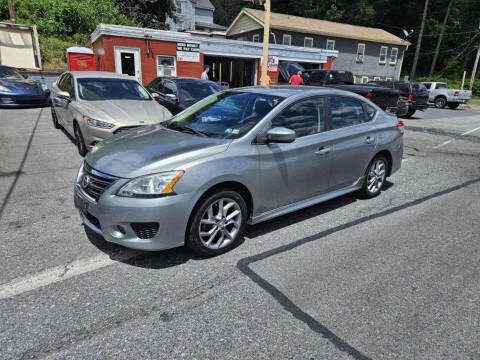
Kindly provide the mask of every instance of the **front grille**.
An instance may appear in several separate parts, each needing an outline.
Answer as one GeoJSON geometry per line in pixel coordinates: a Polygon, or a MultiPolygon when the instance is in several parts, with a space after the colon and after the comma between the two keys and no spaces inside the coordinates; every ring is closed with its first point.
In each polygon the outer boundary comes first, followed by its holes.
{"type": "Polygon", "coordinates": [[[131,223],[131,226],[138,238],[143,239],[150,239],[154,237],[157,233],[159,228],[159,224],[154,222],[150,223],[131,223]]]}
{"type": "Polygon", "coordinates": [[[11,95],[13,96],[8,96],[14,103],[22,105],[37,105],[44,104],[48,101],[49,97],[44,95],[33,95],[29,96],[19,95],[11,95]]]}
{"type": "Polygon", "coordinates": [[[122,127],[115,130],[113,134],[122,134],[127,133],[141,126],[129,126],[127,127],[122,127]]]}
{"type": "Polygon", "coordinates": [[[98,200],[105,190],[117,180],[118,178],[97,171],[93,169],[85,163],[84,168],[84,173],[80,180],[80,185],[84,192],[96,200],[98,200]],[[88,180],[84,179],[88,176],[88,180]]]}

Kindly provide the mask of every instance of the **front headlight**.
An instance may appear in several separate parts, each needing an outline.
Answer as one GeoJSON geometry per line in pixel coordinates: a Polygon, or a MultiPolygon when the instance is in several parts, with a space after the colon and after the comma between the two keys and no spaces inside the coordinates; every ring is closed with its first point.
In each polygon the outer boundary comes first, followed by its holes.
{"type": "Polygon", "coordinates": [[[110,129],[115,126],[114,125],[114,124],[98,120],[94,119],[91,118],[87,116],[83,116],[84,123],[88,125],[93,127],[97,127],[105,129],[110,129]]]}
{"type": "Polygon", "coordinates": [[[132,197],[151,198],[158,197],[173,193],[173,187],[183,175],[185,171],[171,171],[144,176],[133,179],[126,184],[118,191],[117,196],[132,197]]]}
{"type": "Polygon", "coordinates": [[[7,93],[11,92],[11,90],[4,86],[0,85],[0,92],[4,92],[7,93]]]}

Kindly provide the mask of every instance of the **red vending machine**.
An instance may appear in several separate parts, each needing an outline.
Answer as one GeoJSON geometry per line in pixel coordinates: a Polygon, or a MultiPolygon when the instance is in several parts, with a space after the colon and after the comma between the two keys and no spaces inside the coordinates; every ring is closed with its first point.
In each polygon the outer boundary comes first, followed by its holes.
{"type": "Polygon", "coordinates": [[[67,49],[67,56],[68,66],[70,71],[95,71],[96,69],[95,62],[94,53],[91,49],[83,47],[71,47],[67,49]]]}

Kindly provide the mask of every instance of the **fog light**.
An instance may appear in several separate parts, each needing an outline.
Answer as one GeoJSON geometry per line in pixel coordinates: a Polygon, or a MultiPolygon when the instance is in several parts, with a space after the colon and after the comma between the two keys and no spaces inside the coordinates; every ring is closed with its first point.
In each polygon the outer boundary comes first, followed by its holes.
{"type": "Polygon", "coordinates": [[[3,103],[7,104],[12,103],[14,102],[12,98],[6,97],[2,97],[4,98],[0,98],[0,99],[2,102],[3,103]]]}
{"type": "Polygon", "coordinates": [[[113,237],[118,238],[123,238],[126,234],[126,230],[121,225],[117,225],[112,227],[110,233],[113,237]]]}

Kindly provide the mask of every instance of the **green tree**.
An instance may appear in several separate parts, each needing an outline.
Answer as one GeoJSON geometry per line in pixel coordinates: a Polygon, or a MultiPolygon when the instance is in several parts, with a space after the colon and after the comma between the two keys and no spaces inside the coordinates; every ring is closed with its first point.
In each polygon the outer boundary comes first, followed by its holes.
{"type": "Polygon", "coordinates": [[[167,16],[173,17],[176,6],[173,0],[117,0],[116,3],[118,8],[122,14],[145,27],[157,29],[168,29],[168,26],[165,22],[167,16]]]}

